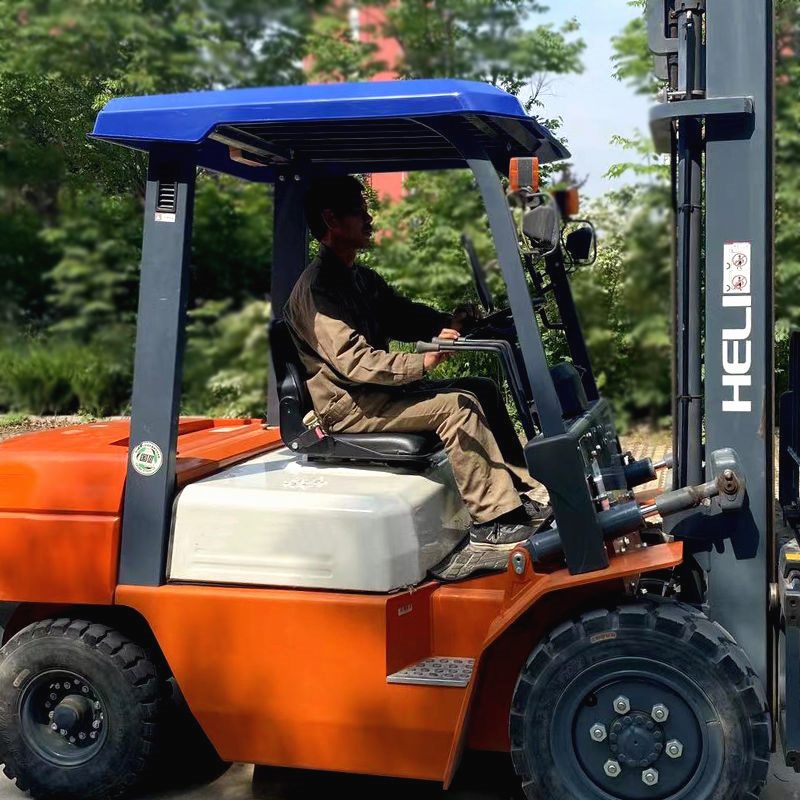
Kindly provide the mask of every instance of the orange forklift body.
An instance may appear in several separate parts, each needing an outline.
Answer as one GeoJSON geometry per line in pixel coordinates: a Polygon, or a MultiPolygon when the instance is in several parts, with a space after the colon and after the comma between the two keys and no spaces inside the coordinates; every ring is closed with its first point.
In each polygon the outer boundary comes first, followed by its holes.
{"type": "MultiPolygon", "coordinates": [[[[626,578],[680,564],[683,546],[676,542],[613,556],[608,570],[572,576],[566,569],[539,575],[528,564],[522,576],[509,571],[454,584],[427,583],[404,592],[381,594],[203,585],[117,586],[117,563],[128,440],[127,420],[62,428],[4,442],[0,464],[0,553],[16,567],[0,578],[0,599],[48,607],[48,613],[68,614],[70,607],[120,605],[137,611],[148,624],[190,708],[222,758],[233,761],[433,780],[449,785],[464,747],[500,751],[508,750],[508,716],[512,692],[523,663],[539,639],[567,614],[622,596],[626,578]],[[466,688],[389,684],[386,676],[431,655],[476,659],[474,678],[466,688]],[[52,481],[55,463],[61,480],[52,481]]],[[[178,488],[280,444],[279,432],[257,421],[182,419],[179,426],[177,478],[178,488]]],[[[4,632],[5,641],[20,627],[12,620],[4,632]]]]}
{"type": "MultiPolygon", "coordinates": [[[[3,443],[0,461],[0,551],[4,562],[16,566],[0,575],[0,601],[83,604],[111,604],[117,584],[121,516],[129,443],[129,422],[121,420],[62,428],[16,438],[3,443]]],[[[248,456],[279,446],[280,438],[278,431],[264,428],[260,421],[236,420],[183,419],[179,424],[176,476],[178,488],[206,476],[248,456]]]]}
{"type": "Polygon", "coordinates": [[[623,594],[623,579],[680,564],[683,545],[673,542],[615,557],[607,571],[573,576],[565,569],[544,576],[528,570],[521,577],[510,571],[455,584],[427,583],[415,589],[388,595],[181,585],[154,587],[119,586],[115,601],[136,610],[147,620],[195,716],[223,759],[280,766],[434,780],[450,785],[463,747],[507,752],[509,707],[519,671],[538,640],[564,617],[566,609],[577,610],[623,594]],[[389,684],[386,676],[430,656],[475,658],[475,676],[466,688],[389,684]]]}

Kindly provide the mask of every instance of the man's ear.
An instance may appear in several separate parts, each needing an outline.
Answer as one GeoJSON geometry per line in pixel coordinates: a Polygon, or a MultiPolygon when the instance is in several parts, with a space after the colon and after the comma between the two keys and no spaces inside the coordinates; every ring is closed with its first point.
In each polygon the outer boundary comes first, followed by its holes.
{"type": "Polygon", "coordinates": [[[321,214],[322,220],[327,228],[330,230],[337,226],[338,221],[336,216],[334,212],[330,209],[323,209],[321,214]]]}

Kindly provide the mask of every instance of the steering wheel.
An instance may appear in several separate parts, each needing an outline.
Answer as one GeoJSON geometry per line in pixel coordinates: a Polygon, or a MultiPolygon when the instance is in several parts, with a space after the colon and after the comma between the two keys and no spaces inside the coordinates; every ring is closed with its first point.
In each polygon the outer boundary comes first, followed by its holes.
{"type": "Polygon", "coordinates": [[[482,307],[487,314],[491,314],[495,309],[493,298],[487,282],[485,272],[476,251],[473,240],[465,232],[461,237],[461,242],[466,254],[472,270],[475,286],[482,307]]]}
{"type": "Polygon", "coordinates": [[[461,241],[468,258],[472,271],[475,285],[481,304],[486,314],[482,319],[476,321],[475,326],[462,338],[467,339],[502,339],[512,342],[516,342],[516,333],[511,309],[496,309],[491,291],[488,285],[485,272],[476,251],[473,240],[465,232],[461,237],[461,241]]]}

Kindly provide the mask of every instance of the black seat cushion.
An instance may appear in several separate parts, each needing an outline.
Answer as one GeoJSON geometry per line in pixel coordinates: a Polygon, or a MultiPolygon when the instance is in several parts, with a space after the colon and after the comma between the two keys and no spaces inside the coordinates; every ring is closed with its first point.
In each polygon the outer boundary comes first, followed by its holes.
{"type": "Polygon", "coordinates": [[[398,457],[421,458],[427,458],[442,449],[442,445],[438,437],[431,433],[398,434],[382,433],[369,433],[367,434],[335,434],[331,436],[335,443],[358,447],[381,455],[398,457]]]}

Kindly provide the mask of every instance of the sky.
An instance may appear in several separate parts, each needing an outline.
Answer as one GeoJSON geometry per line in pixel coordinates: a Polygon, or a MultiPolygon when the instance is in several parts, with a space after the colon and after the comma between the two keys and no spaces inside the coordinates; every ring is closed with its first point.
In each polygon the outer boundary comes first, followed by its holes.
{"type": "Polygon", "coordinates": [[[552,22],[558,25],[574,16],[581,25],[580,34],[588,46],[583,55],[584,73],[576,76],[556,76],[549,85],[542,98],[547,117],[562,116],[564,121],[562,132],[573,155],[576,176],[581,179],[589,177],[584,192],[594,198],[620,185],[624,178],[614,180],[602,177],[611,164],[631,159],[625,152],[609,143],[613,134],[628,135],[637,129],[648,131],[648,110],[654,101],[634,94],[632,90],[612,77],[612,37],[619,33],[628,21],[642,12],[638,9],[629,7],[626,0],[549,0],[550,10],[534,18],[536,22],[552,22]]]}

